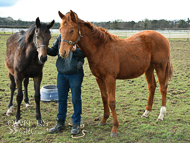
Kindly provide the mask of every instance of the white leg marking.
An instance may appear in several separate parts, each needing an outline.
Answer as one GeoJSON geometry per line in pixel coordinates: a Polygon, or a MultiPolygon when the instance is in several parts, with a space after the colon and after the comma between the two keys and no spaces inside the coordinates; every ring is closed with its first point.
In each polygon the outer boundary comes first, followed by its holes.
{"type": "Polygon", "coordinates": [[[142,118],[144,118],[145,117],[146,119],[151,111],[145,110],[145,111],[141,117],[142,118]]]}
{"type": "Polygon", "coordinates": [[[15,120],[14,127],[18,127],[21,126],[20,121],[19,119],[17,123],[15,120]]]}
{"type": "Polygon", "coordinates": [[[13,106],[12,106],[7,110],[6,115],[9,116],[13,113],[13,106]]]}
{"type": "Polygon", "coordinates": [[[26,108],[31,106],[30,105],[30,104],[26,103],[26,108]]]}
{"type": "Polygon", "coordinates": [[[166,107],[162,106],[160,110],[160,112],[159,116],[157,120],[160,121],[162,121],[164,117],[164,116],[166,113],[166,107]]]}

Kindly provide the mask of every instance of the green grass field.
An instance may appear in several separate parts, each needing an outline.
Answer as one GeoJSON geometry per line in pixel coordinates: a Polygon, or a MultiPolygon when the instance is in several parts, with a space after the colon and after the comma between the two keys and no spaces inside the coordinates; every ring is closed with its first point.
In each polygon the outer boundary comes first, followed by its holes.
{"type": "MultiPolygon", "coordinates": [[[[70,135],[70,128],[68,125],[63,132],[56,134],[49,134],[48,130],[56,124],[56,118],[58,107],[58,102],[41,102],[41,110],[42,118],[45,123],[45,127],[38,127],[35,117],[35,105],[34,96],[33,79],[30,79],[28,88],[30,108],[25,108],[24,99],[21,106],[21,119],[22,127],[14,129],[13,124],[15,120],[16,108],[16,92],[15,90],[13,116],[6,116],[5,114],[8,108],[10,94],[8,72],[4,64],[4,60],[6,49],[6,41],[10,34],[5,35],[0,32],[0,48],[1,46],[0,55],[0,142],[65,142],[69,143],[74,142],[135,142],[146,142],[144,143],[161,142],[190,142],[190,42],[183,39],[170,39],[171,50],[171,54],[174,70],[173,79],[169,82],[167,98],[167,113],[163,121],[157,121],[161,105],[161,96],[158,86],[156,89],[153,108],[149,118],[141,118],[147,104],[148,94],[147,84],[144,75],[136,79],[126,80],[117,80],[116,91],[116,109],[120,125],[118,129],[118,137],[114,138],[109,137],[112,127],[112,115],[107,121],[107,126],[97,126],[103,115],[103,104],[101,98],[99,89],[94,76],[92,75],[88,65],[87,59],[85,59],[84,70],[85,74],[82,89],[83,112],[81,123],[85,125],[84,129],[93,133],[86,133],[85,137],[77,139],[72,139],[70,135]]],[[[43,71],[43,77],[41,86],[52,84],[56,84],[57,71],[55,64],[57,57],[48,57],[48,60],[45,64],[43,71]]],[[[68,100],[68,110],[66,123],[72,123],[71,117],[73,113],[71,95],[68,100]]],[[[52,38],[50,42],[50,47],[57,36],[58,35],[52,35],[52,38]]],[[[157,81],[157,86],[159,85],[157,81]]]]}

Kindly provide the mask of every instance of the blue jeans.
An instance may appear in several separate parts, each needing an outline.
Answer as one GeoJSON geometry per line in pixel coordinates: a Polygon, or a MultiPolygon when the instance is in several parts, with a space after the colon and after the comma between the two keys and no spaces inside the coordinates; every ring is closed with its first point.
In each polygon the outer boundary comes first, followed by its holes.
{"type": "Polygon", "coordinates": [[[73,124],[79,124],[81,121],[82,108],[81,91],[81,86],[83,79],[84,75],[83,71],[82,73],[78,73],[69,75],[65,75],[60,73],[58,73],[57,78],[58,98],[58,105],[59,103],[57,118],[59,118],[65,120],[66,120],[67,108],[67,99],[69,88],[71,89],[72,97],[72,101],[74,109],[74,113],[72,116],[72,120],[73,124]]]}

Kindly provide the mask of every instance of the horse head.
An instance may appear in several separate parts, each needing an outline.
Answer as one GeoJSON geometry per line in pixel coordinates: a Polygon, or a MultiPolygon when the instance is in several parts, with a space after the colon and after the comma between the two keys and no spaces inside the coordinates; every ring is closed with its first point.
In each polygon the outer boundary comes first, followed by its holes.
{"type": "Polygon", "coordinates": [[[80,31],[80,26],[78,22],[78,17],[76,13],[75,13],[71,10],[70,12],[65,15],[64,15],[59,11],[58,13],[62,21],[60,25],[61,41],[59,52],[59,54],[62,58],[66,58],[68,57],[71,50],[74,45],[79,41],[81,36],[80,31]]]}
{"type": "Polygon", "coordinates": [[[38,53],[38,58],[40,62],[40,63],[44,64],[47,59],[47,51],[49,43],[49,41],[51,38],[51,34],[49,29],[54,25],[54,20],[51,22],[47,24],[45,23],[40,23],[39,17],[38,19],[37,17],[35,24],[34,36],[33,41],[37,49],[38,53]]]}

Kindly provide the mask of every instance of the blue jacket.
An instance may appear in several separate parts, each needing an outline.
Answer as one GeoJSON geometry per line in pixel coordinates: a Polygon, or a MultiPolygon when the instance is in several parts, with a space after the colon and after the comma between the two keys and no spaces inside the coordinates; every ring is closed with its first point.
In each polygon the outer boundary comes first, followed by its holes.
{"type": "Polygon", "coordinates": [[[68,58],[62,58],[58,53],[60,48],[61,38],[61,33],[57,38],[50,49],[49,47],[48,50],[47,54],[51,56],[55,56],[58,55],[58,58],[56,62],[57,71],[60,73],[65,74],[73,74],[83,72],[83,68],[84,58],[85,57],[82,51],[77,47],[75,51],[71,51],[68,58]]]}

